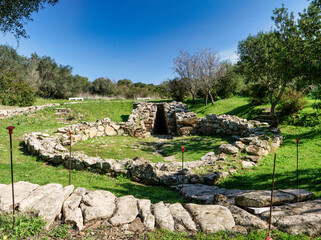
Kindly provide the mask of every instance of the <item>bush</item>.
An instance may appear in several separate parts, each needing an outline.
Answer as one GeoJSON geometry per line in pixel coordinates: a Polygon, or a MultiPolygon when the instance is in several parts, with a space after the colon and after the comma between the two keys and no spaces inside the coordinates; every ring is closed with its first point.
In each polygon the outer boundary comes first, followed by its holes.
{"type": "Polygon", "coordinates": [[[26,81],[17,78],[15,74],[6,74],[0,76],[0,99],[2,104],[5,105],[9,105],[11,106],[16,105],[21,107],[26,106],[30,106],[34,103],[35,99],[35,95],[33,90],[26,81]]]}
{"type": "Polygon", "coordinates": [[[182,102],[187,94],[188,92],[185,86],[182,82],[183,81],[177,78],[175,78],[167,82],[167,88],[171,96],[175,101],[182,102]]]}
{"type": "Polygon", "coordinates": [[[298,126],[313,127],[319,125],[321,122],[321,114],[319,113],[301,113],[299,114],[290,116],[286,116],[283,121],[290,125],[298,126]]]}
{"type": "Polygon", "coordinates": [[[295,90],[291,90],[288,90],[283,96],[281,100],[277,109],[279,112],[281,117],[291,115],[295,113],[298,113],[307,103],[308,102],[304,99],[305,95],[303,92],[298,92],[295,90]]]}

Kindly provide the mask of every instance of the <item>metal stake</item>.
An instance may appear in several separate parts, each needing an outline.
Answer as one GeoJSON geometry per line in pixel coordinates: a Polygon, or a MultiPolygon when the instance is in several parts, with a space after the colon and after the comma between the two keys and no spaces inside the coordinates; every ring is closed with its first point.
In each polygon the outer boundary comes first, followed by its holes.
{"type": "Polygon", "coordinates": [[[182,153],[182,202],[184,202],[184,155],[185,147],[181,147],[182,153]]]}
{"type": "Polygon", "coordinates": [[[297,145],[297,190],[299,187],[299,140],[301,139],[296,139],[297,145]]]}
{"type": "Polygon", "coordinates": [[[275,172],[276,162],[276,156],[277,156],[275,153],[274,160],[273,174],[272,183],[271,199],[270,206],[270,210],[269,225],[269,229],[268,238],[266,239],[270,239],[272,240],[271,235],[271,230],[272,214],[273,199],[274,185],[275,172]]]}
{"type": "Polygon", "coordinates": [[[10,142],[10,149],[11,165],[11,173],[12,189],[12,200],[13,206],[12,204],[13,212],[13,229],[15,226],[15,207],[14,190],[14,186],[13,169],[13,163],[12,146],[12,139],[13,129],[15,129],[16,128],[12,126],[8,126],[10,127],[5,128],[9,130],[10,142]]]}
{"type": "Polygon", "coordinates": [[[72,138],[72,132],[71,131],[69,132],[70,136],[70,149],[69,164],[69,185],[71,185],[71,152],[72,138]]]}

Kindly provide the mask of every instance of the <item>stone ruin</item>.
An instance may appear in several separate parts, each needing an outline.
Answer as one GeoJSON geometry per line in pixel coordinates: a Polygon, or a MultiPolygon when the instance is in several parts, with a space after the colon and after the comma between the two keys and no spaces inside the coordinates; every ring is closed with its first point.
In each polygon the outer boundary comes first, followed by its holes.
{"type": "MultiPolygon", "coordinates": [[[[212,186],[207,186],[196,184],[184,185],[184,193],[188,200],[192,198],[204,200],[207,196],[211,200],[202,205],[187,202],[184,206],[180,203],[167,203],[161,202],[153,203],[148,199],[138,199],[131,195],[117,197],[109,191],[99,190],[94,191],[83,188],[74,189],[73,185],[64,187],[60,184],[52,183],[43,186],[21,181],[15,183],[15,209],[20,213],[29,213],[36,216],[40,216],[46,223],[45,229],[49,229],[56,220],[61,221],[71,225],[78,230],[89,228],[93,225],[110,227],[125,230],[132,234],[159,229],[164,229],[170,231],[184,231],[191,235],[200,231],[212,233],[222,230],[237,232],[245,235],[251,230],[268,228],[270,191],[236,190],[229,190],[212,186]]],[[[291,234],[306,234],[310,236],[315,236],[321,233],[321,199],[311,200],[312,193],[302,189],[284,189],[275,191],[274,196],[275,201],[274,214],[272,220],[273,227],[291,234]]],[[[0,213],[10,212],[12,210],[11,185],[0,184],[0,213]]],[[[182,185],[175,187],[182,192],[182,185]]]]}
{"type": "Polygon", "coordinates": [[[142,137],[148,134],[161,134],[168,133],[182,135],[194,133],[203,134],[231,134],[235,142],[231,144],[221,144],[218,154],[211,152],[204,155],[201,159],[196,161],[186,162],[183,170],[180,162],[162,162],[154,163],[141,158],[116,160],[112,159],[102,159],[98,157],[90,157],[81,152],[73,152],[71,159],[72,168],[78,170],[87,170],[104,174],[109,174],[113,176],[124,174],[133,180],[146,184],[170,186],[180,184],[184,178],[184,183],[199,183],[213,185],[221,179],[235,172],[234,167],[226,171],[214,171],[203,175],[195,172],[201,167],[211,166],[224,161],[228,155],[234,155],[242,152],[246,153],[240,161],[243,168],[249,168],[254,166],[260,161],[261,157],[273,152],[280,146],[282,139],[279,130],[266,128],[267,124],[239,118],[235,116],[210,114],[203,118],[197,119],[195,113],[190,112],[185,104],[174,102],[170,103],[137,103],[127,123],[114,123],[108,118],[94,122],[83,122],[59,128],[53,136],[41,133],[29,133],[25,135],[24,141],[28,151],[43,160],[53,165],[62,164],[67,167],[69,162],[69,154],[66,146],[70,144],[69,131],[73,132],[72,139],[72,144],[92,138],[103,136],[109,136],[129,134],[131,136],[142,137]]]}
{"type": "MultiPolygon", "coordinates": [[[[115,175],[125,174],[135,181],[150,184],[162,184],[170,186],[184,196],[187,201],[197,201],[206,205],[201,205],[189,203],[183,206],[179,203],[169,204],[161,202],[153,204],[147,199],[137,199],[131,196],[116,197],[108,191],[92,191],[82,188],[74,189],[72,185],[64,188],[59,184],[49,184],[44,186],[23,182],[19,182],[15,184],[17,204],[16,208],[21,212],[31,212],[36,215],[42,216],[47,223],[47,228],[58,218],[80,230],[93,221],[105,221],[113,227],[135,231],[138,225],[141,229],[149,231],[155,228],[162,229],[183,231],[194,233],[198,231],[213,232],[220,230],[231,230],[245,234],[252,229],[267,229],[270,191],[236,190],[230,190],[213,186],[220,177],[225,177],[229,172],[215,172],[201,176],[194,173],[193,169],[201,166],[214,164],[228,154],[235,154],[241,151],[248,154],[242,157],[253,166],[264,156],[278,148],[283,140],[279,130],[267,128],[268,124],[255,121],[250,121],[233,116],[211,114],[199,119],[181,103],[162,103],[158,104],[138,103],[127,123],[113,123],[107,118],[90,123],[86,122],[59,128],[53,136],[42,133],[30,133],[25,135],[25,144],[29,152],[52,164],[63,164],[67,167],[69,160],[69,155],[66,147],[69,143],[69,131],[73,132],[72,144],[78,141],[101,136],[110,136],[127,134],[131,136],[142,137],[149,134],[161,134],[182,135],[195,133],[200,134],[230,134],[236,141],[232,144],[222,144],[219,148],[220,155],[212,152],[205,155],[198,161],[186,163],[186,168],[182,169],[179,163],[151,163],[140,158],[134,159],[125,159],[118,161],[111,159],[102,159],[98,157],[89,157],[81,153],[73,153],[71,160],[73,169],[85,169],[95,172],[115,175]],[[181,185],[184,173],[184,190],[181,185]]],[[[319,199],[308,201],[312,196],[310,192],[300,189],[284,189],[275,191],[274,197],[275,211],[272,221],[274,227],[292,234],[305,234],[313,236],[321,233],[321,203],[319,199]]],[[[10,211],[10,185],[0,184],[0,212],[10,211]]]]}
{"type": "Polygon", "coordinates": [[[210,114],[203,118],[198,119],[196,114],[189,110],[186,104],[174,101],[170,103],[157,103],[135,102],[133,111],[125,125],[124,129],[127,134],[134,137],[143,137],[150,134],[155,135],[164,135],[179,136],[192,134],[209,135],[213,135],[217,134],[224,135],[234,135],[247,136],[251,134],[254,128],[263,127],[269,127],[269,124],[251,120],[242,119],[235,116],[210,114]]]}

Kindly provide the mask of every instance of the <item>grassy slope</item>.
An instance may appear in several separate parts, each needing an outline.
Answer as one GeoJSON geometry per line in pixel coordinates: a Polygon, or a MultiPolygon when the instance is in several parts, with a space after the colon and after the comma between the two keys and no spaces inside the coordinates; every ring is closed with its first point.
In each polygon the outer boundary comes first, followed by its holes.
{"type": "MultiPolygon", "coordinates": [[[[275,185],[276,189],[289,188],[296,188],[296,166],[297,156],[296,139],[300,138],[299,151],[299,187],[312,191],[316,197],[321,197],[321,137],[321,126],[311,127],[307,127],[289,126],[281,123],[280,128],[284,139],[282,145],[277,152],[276,180],[275,185]]],[[[270,189],[274,155],[270,154],[262,159],[259,165],[251,170],[245,170],[227,178],[220,186],[228,188],[253,189],[270,189]]],[[[260,109],[269,105],[258,106],[254,107],[249,104],[246,98],[238,97],[219,101],[214,105],[202,106],[201,103],[192,104],[188,102],[189,107],[197,113],[199,118],[211,113],[222,114],[233,114],[245,118],[250,118],[252,114],[256,109],[260,109]]],[[[314,100],[307,98],[308,104],[302,111],[310,113],[314,111],[312,107],[314,100]]]]}
{"type": "MultiPolygon", "coordinates": [[[[34,131],[53,133],[59,127],[65,125],[57,122],[54,108],[47,108],[36,113],[0,120],[0,137],[2,140],[0,143],[0,183],[9,184],[11,180],[10,173],[10,165],[9,140],[7,126],[12,125],[16,127],[14,131],[13,138],[14,176],[14,181],[28,181],[42,185],[52,182],[59,183],[65,186],[68,185],[68,171],[62,167],[57,167],[49,166],[40,161],[36,161],[36,157],[26,154],[22,146],[23,134],[34,131]]],[[[131,194],[138,198],[149,198],[154,202],[162,200],[166,202],[174,202],[179,201],[177,194],[166,188],[151,186],[145,186],[133,183],[127,179],[123,178],[114,179],[104,175],[99,175],[84,171],[73,171],[72,176],[72,184],[76,187],[84,187],[90,189],[101,189],[110,191],[119,196],[131,194]]],[[[75,111],[85,115],[81,118],[75,113],[76,118],[75,121],[91,121],[109,116],[114,121],[121,121],[126,120],[132,109],[132,102],[106,101],[93,101],[85,103],[65,105],[63,107],[69,107],[75,111]]]]}
{"type": "MultiPolygon", "coordinates": [[[[10,171],[8,134],[4,127],[11,125],[18,127],[14,132],[14,147],[15,181],[21,180],[34,182],[42,185],[51,182],[57,182],[64,185],[68,185],[68,172],[61,167],[55,167],[49,166],[42,162],[36,161],[35,157],[23,154],[21,143],[23,134],[32,131],[46,131],[50,133],[63,124],[57,123],[54,116],[54,108],[50,108],[28,116],[19,116],[8,119],[0,120],[0,137],[4,140],[0,141],[0,183],[10,183],[10,171]]],[[[300,186],[313,191],[316,196],[320,197],[320,166],[321,152],[320,148],[321,142],[319,135],[320,125],[314,128],[294,127],[281,125],[281,129],[285,139],[282,146],[278,151],[276,188],[295,187],[296,151],[295,138],[301,138],[300,149],[300,186]]],[[[176,194],[162,187],[150,187],[132,183],[124,178],[113,179],[106,176],[94,174],[85,171],[79,172],[73,171],[72,176],[73,185],[94,189],[103,189],[111,191],[118,196],[132,194],[139,198],[150,198],[154,202],[161,200],[168,202],[180,201],[176,194]]],[[[271,184],[272,160],[273,156],[269,155],[262,160],[259,167],[239,173],[226,179],[221,185],[228,188],[259,189],[269,189],[271,184]]],[[[83,120],[90,121],[108,116],[114,121],[121,121],[126,119],[130,113],[132,102],[111,102],[97,101],[99,102],[90,101],[80,104],[67,106],[85,115],[82,119],[76,116],[77,121],[83,120]]],[[[218,101],[214,106],[203,107],[201,103],[192,106],[188,101],[190,109],[194,111],[201,117],[209,113],[224,114],[233,114],[243,117],[248,118],[253,110],[258,109],[263,106],[255,107],[250,106],[245,98],[235,97],[231,99],[218,101]]],[[[267,235],[265,231],[251,233],[247,236],[233,235],[229,233],[221,233],[209,235],[201,233],[193,236],[188,236],[183,233],[173,233],[158,231],[146,235],[144,239],[262,239],[267,235]]],[[[273,232],[273,238],[290,240],[303,239],[311,239],[304,236],[291,236],[278,232],[273,232]]],[[[302,111],[313,111],[309,106],[302,111]]],[[[47,103],[43,101],[40,105],[47,103]]]]}

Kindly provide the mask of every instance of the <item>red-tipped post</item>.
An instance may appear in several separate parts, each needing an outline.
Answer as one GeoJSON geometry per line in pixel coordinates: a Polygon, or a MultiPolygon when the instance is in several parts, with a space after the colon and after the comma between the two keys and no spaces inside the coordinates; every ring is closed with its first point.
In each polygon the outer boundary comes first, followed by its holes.
{"type": "Polygon", "coordinates": [[[182,155],[182,202],[184,202],[184,155],[185,147],[181,147],[182,155]]]}
{"type": "Polygon", "coordinates": [[[268,237],[264,238],[267,240],[273,240],[271,236],[271,232],[272,228],[271,230],[272,220],[272,215],[273,201],[274,185],[275,174],[276,160],[277,156],[275,153],[274,158],[273,172],[272,181],[271,197],[270,202],[270,209],[269,224],[269,228],[268,237]]]}
{"type": "Polygon", "coordinates": [[[11,173],[12,189],[12,200],[13,206],[12,204],[13,212],[13,229],[15,226],[15,207],[14,190],[14,186],[13,169],[13,163],[12,146],[12,139],[13,129],[15,129],[15,127],[11,126],[7,126],[9,127],[5,128],[9,130],[10,144],[10,149],[11,165],[11,173]]]}
{"type": "Polygon", "coordinates": [[[300,139],[296,139],[297,147],[297,190],[299,187],[299,143],[300,139]]]}
{"type": "Polygon", "coordinates": [[[70,149],[69,164],[69,185],[71,185],[71,152],[72,138],[72,132],[71,131],[69,132],[70,136],[70,149]]]}

